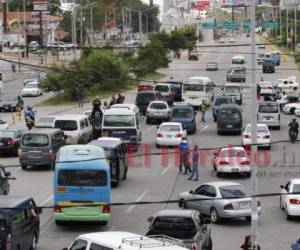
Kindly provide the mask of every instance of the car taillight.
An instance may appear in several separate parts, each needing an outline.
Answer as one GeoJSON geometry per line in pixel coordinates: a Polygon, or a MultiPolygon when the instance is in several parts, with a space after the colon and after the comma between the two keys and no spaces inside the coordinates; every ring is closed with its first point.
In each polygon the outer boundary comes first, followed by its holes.
{"type": "Polygon", "coordinates": [[[164,136],[160,133],[158,133],[157,132],[156,137],[162,137],[164,136]]]}
{"type": "Polygon", "coordinates": [[[196,243],[192,243],[192,245],[191,250],[198,250],[197,244],[196,243]]]}
{"type": "Polygon", "coordinates": [[[228,165],[229,163],[229,162],[222,160],[224,161],[220,161],[219,164],[220,165],[228,165]]]}
{"type": "Polygon", "coordinates": [[[247,134],[246,135],[245,133],[244,138],[251,138],[251,136],[247,134]]]}
{"type": "Polygon", "coordinates": [[[8,145],[15,145],[16,143],[16,141],[11,139],[11,140],[8,141],[8,145]]]}
{"type": "Polygon", "coordinates": [[[290,200],[290,204],[296,205],[300,205],[300,200],[296,199],[290,199],[289,202],[290,200]]]}
{"type": "Polygon", "coordinates": [[[6,250],[11,250],[11,234],[8,234],[6,241],[6,250]]]}
{"type": "Polygon", "coordinates": [[[110,206],[108,205],[104,205],[102,209],[102,213],[110,213],[110,206]]]}
{"type": "Polygon", "coordinates": [[[231,203],[227,203],[229,204],[224,205],[224,210],[232,210],[233,209],[233,205],[231,203]]]}
{"type": "Polygon", "coordinates": [[[176,135],[177,139],[179,137],[182,137],[184,135],[180,133],[176,135]]]}
{"type": "Polygon", "coordinates": [[[266,135],[262,138],[267,139],[271,138],[270,137],[270,135],[266,135]]]}
{"type": "Polygon", "coordinates": [[[56,205],[56,207],[55,205],[53,209],[54,213],[61,213],[62,212],[61,207],[56,205]]]}
{"type": "Polygon", "coordinates": [[[249,165],[250,163],[250,161],[248,160],[243,160],[245,161],[241,161],[240,164],[241,165],[249,165]]]}

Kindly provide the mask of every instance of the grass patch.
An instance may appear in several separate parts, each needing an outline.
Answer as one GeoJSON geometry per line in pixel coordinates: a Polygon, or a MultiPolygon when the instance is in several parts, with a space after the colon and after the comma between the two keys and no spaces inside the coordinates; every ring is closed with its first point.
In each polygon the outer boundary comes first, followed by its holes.
{"type": "MultiPolygon", "coordinates": [[[[97,97],[98,95],[101,99],[105,98],[108,98],[119,93],[122,93],[131,90],[136,89],[137,84],[136,82],[132,82],[126,86],[124,86],[116,90],[108,90],[90,93],[87,93],[85,97],[85,103],[90,103],[92,99],[94,99],[96,95],[97,97]]],[[[51,106],[72,105],[76,105],[78,102],[73,99],[69,96],[63,93],[62,93],[43,101],[40,103],[36,105],[40,107],[47,106],[51,106]]],[[[144,77],[141,79],[158,80],[166,76],[164,74],[158,73],[155,72],[144,77]]]]}

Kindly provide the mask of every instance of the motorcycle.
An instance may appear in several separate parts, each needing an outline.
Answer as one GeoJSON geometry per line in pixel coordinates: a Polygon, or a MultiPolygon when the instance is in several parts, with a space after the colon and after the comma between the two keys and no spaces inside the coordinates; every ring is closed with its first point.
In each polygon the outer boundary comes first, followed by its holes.
{"type": "Polygon", "coordinates": [[[292,127],[290,127],[289,132],[289,137],[292,143],[293,143],[297,140],[298,134],[298,132],[296,128],[292,127]]]}
{"type": "Polygon", "coordinates": [[[30,119],[27,119],[25,120],[26,126],[28,129],[29,130],[31,130],[35,125],[35,124],[34,120],[30,119]]]}

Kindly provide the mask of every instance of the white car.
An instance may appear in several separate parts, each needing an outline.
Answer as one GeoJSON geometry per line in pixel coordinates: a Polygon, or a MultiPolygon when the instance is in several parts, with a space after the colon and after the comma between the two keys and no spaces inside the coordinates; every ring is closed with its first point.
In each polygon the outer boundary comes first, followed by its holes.
{"type": "Polygon", "coordinates": [[[8,129],[8,126],[7,122],[4,121],[0,119],[0,130],[7,129],[8,129]]]}
{"type": "MultiPolygon", "coordinates": [[[[257,123],[257,141],[258,147],[261,147],[269,149],[271,148],[271,142],[270,144],[271,139],[271,135],[270,133],[267,125],[259,123],[258,125],[257,123]]],[[[246,149],[250,149],[251,145],[252,138],[251,137],[251,124],[247,124],[245,130],[243,134],[243,144],[246,149]]]]}
{"type": "Polygon", "coordinates": [[[287,103],[287,104],[283,106],[283,112],[287,113],[288,114],[295,114],[295,110],[300,108],[300,104],[299,102],[297,103],[287,103]]]}
{"type": "Polygon", "coordinates": [[[36,41],[31,41],[28,46],[29,46],[29,50],[32,51],[36,51],[39,47],[39,43],[36,41]]]}
{"type": "Polygon", "coordinates": [[[250,161],[246,151],[243,147],[226,147],[215,153],[215,157],[213,161],[213,166],[216,173],[218,177],[219,177],[224,174],[235,174],[237,173],[247,175],[245,176],[250,177],[251,173],[250,161]]]}
{"type": "Polygon", "coordinates": [[[187,131],[183,129],[182,124],[177,122],[163,122],[159,127],[156,134],[156,145],[157,147],[164,146],[177,146],[181,143],[183,136],[185,139],[187,135],[187,131]]]}
{"type": "Polygon", "coordinates": [[[42,90],[41,90],[36,82],[28,82],[23,88],[21,92],[22,97],[31,96],[36,96],[34,97],[42,95],[42,90]]]}
{"type": "Polygon", "coordinates": [[[283,79],[278,79],[274,82],[277,84],[278,88],[279,91],[284,92],[289,92],[297,90],[299,87],[299,83],[297,82],[295,77],[289,77],[291,78],[283,79]]]}
{"type": "Polygon", "coordinates": [[[258,83],[261,88],[260,95],[272,95],[272,94],[276,95],[277,89],[277,85],[269,81],[262,81],[258,83]]]}
{"type": "Polygon", "coordinates": [[[295,193],[300,192],[300,179],[291,179],[285,186],[281,185],[281,194],[285,194],[280,196],[280,208],[285,211],[287,220],[291,219],[294,216],[300,216],[300,196],[299,194],[295,195],[287,195],[287,193],[295,193]]]}
{"type": "Polygon", "coordinates": [[[299,117],[300,115],[300,106],[296,108],[295,111],[295,116],[299,117]]]}

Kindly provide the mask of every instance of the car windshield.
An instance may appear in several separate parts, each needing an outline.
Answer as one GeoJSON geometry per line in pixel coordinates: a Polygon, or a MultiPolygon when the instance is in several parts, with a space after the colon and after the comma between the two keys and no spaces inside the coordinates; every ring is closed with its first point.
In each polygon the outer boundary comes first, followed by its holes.
{"type": "Polygon", "coordinates": [[[55,128],[59,128],[64,131],[74,131],[78,129],[77,122],[74,120],[56,120],[55,123],[55,128]]]}
{"type": "Polygon", "coordinates": [[[294,184],[293,187],[293,191],[291,192],[300,192],[300,184],[294,184]]]}
{"type": "Polygon", "coordinates": [[[244,60],[242,59],[233,59],[232,62],[232,64],[244,64],[244,60]]]}
{"type": "Polygon", "coordinates": [[[164,92],[169,92],[169,86],[167,85],[156,85],[154,89],[155,91],[164,92]]]}
{"type": "Polygon", "coordinates": [[[70,169],[66,170],[60,170],[58,176],[58,185],[61,186],[70,186],[89,187],[97,187],[106,186],[107,184],[107,176],[105,171],[101,170],[77,170],[70,169]]]}
{"type": "Polygon", "coordinates": [[[222,150],[220,154],[221,157],[226,157],[224,158],[233,157],[245,158],[246,156],[246,152],[243,150],[236,150],[232,149],[228,149],[226,150],[222,150]]]}
{"type": "Polygon", "coordinates": [[[10,138],[14,138],[15,134],[14,132],[2,130],[1,132],[0,130],[0,137],[10,138]]]}
{"type": "Polygon", "coordinates": [[[154,99],[154,93],[139,93],[138,95],[137,93],[136,102],[139,103],[146,103],[144,104],[148,103],[154,99]]]}
{"type": "Polygon", "coordinates": [[[190,108],[177,108],[179,109],[175,108],[177,109],[173,109],[172,113],[172,117],[175,118],[188,118],[193,116],[193,110],[190,108]]]}
{"type": "Polygon", "coordinates": [[[225,86],[225,93],[240,93],[240,87],[238,86],[225,86]]]}
{"type": "Polygon", "coordinates": [[[38,88],[37,84],[31,83],[27,83],[25,87],[26,88],[38,88]]]}
{"type": "Polygon", "coordinates": [[[152,103],[150,106],[151,109],[158,109],[162,110],[163,109],[167,109],[167,105],[164,103],[152,103]]]}
{"type": "Polygon", "coordinates": [[[155,231],[155,233],[166,235],[170,237],[182,239],[189,239],[193,238],[197,231],[197,228],[194,222],[191,218],[177,217],[157,217],[153,223],[153,228],[155,231]]]}
{"type": "Polygon", "coordinates": [[[178,125],[161,125],[159,130],[165,132],[176,132],[180,131],[180,126],[178,125]]]}
{"type": "Polygon", "coordinates": [[[264,104],[260,105],[259,106],[259,111],[257,112],[262,113],[278,113],[279,111],[278,105],[264,104]]]}
{"type": "Polygon", "coordinates": [[[217,98],[215,101],[215,106],[219,106],[223,104],[232,104],[233,103],[231,98],[217,98]]]}
{"type": "Polygon", "coordinates": [[[203,84],[199,84],[185,83],[183,86],[183,91],[197,91],[204,92],[204,86],[203,84]]]}
{"type": "Polygon", "coordinates": [[[49,142],[49,139],[47,135],[41,134],[25,134],[22,139],[22,143],[24,146],[35,147],[43,147],[48,146],[49,142]]]}
{"type": "Polygon", "coordinates": [[[234,185],[230,186],[223,186],[219,187],[219,188],[222,198],[236,198],[245,197],[246,195],[246,194],[241,185],[234,185]]]}
{"type": "Polygon", "coordinates": [[[104,118],[104,126],[107,127],[132,127],[135,125],[134,116],[135,115],[105,115],[104,118]]]}
{"type": "MultiPolygon", "coordinates": [[[[268,128],[265,126],[257,126],[257,133],[268,133],[268,128]]],[[[246,133],[251,133],[252,132],[251,127],[252,126],[247,126],[246,131],[246,133]]]]}
{"type": "Polygon", "coordinates": [[[7,96],[3,97],[2,101],[5,102],[13,102],[17,101],[17,97],[13,96],[7,96]]]}
{"type": "Polygon", "coordinates": [[[234,109],[222,109],[220,113],[220,119],[223,120],[237,120],[241,119],[241,115],[239,111],[238,113],[238,110],[234,109]]]}

